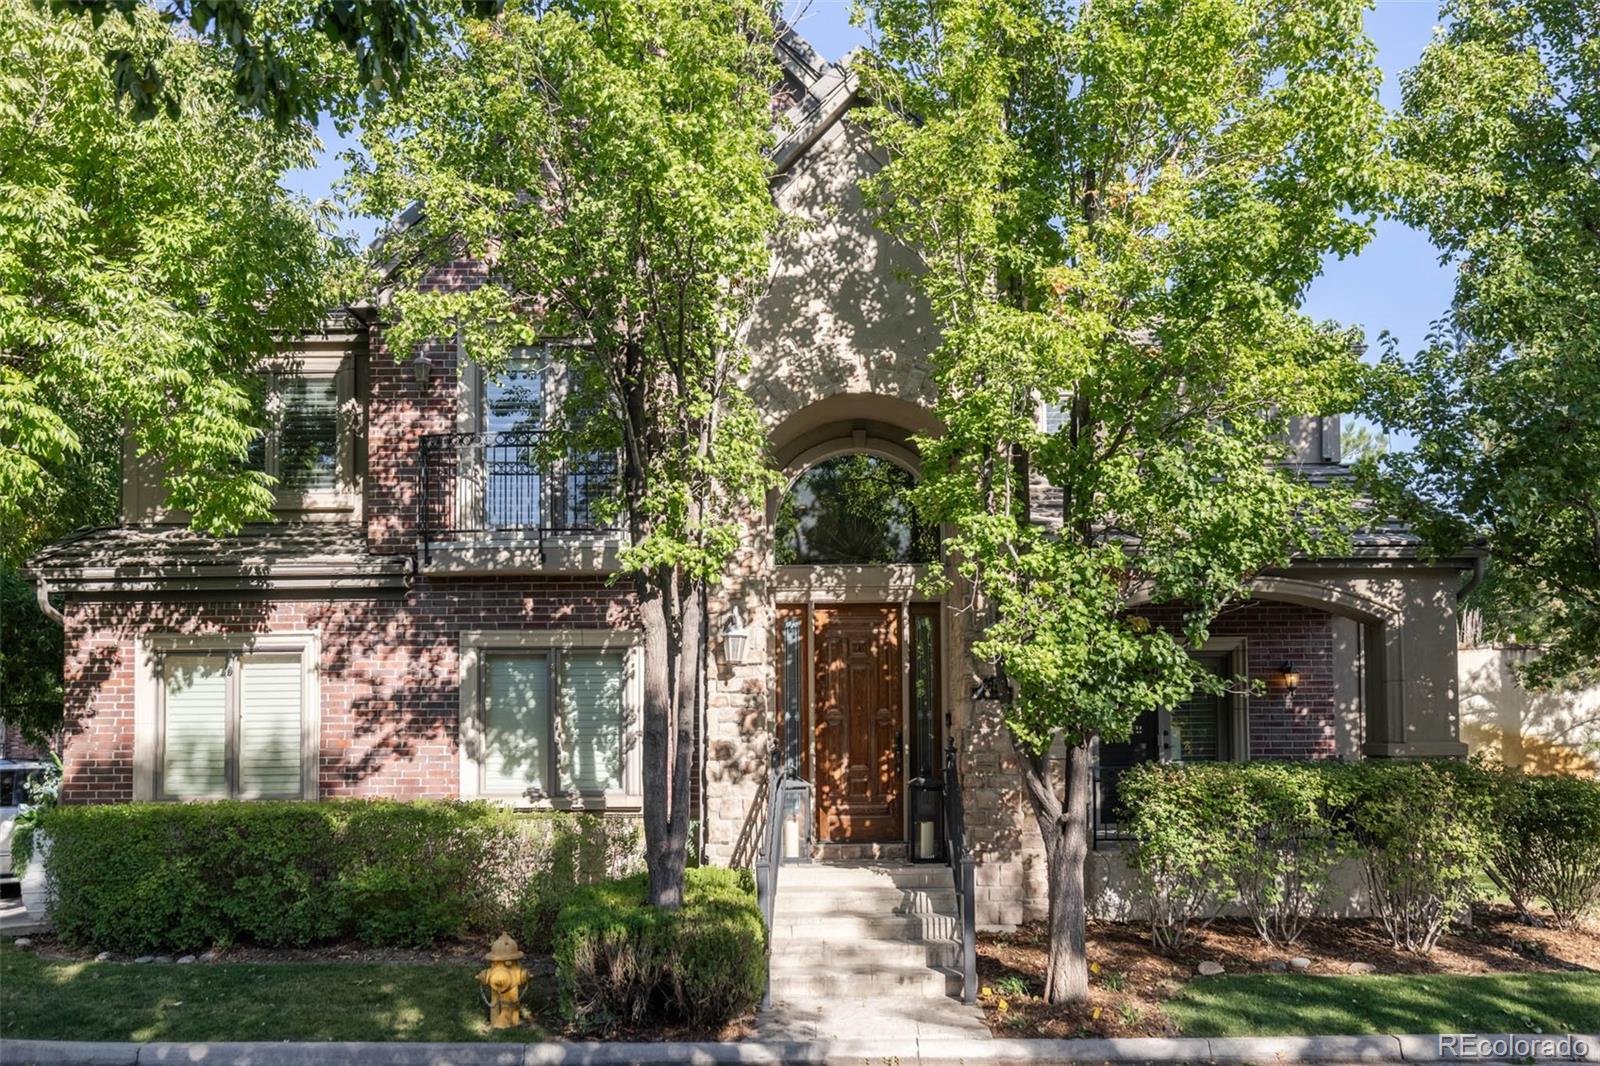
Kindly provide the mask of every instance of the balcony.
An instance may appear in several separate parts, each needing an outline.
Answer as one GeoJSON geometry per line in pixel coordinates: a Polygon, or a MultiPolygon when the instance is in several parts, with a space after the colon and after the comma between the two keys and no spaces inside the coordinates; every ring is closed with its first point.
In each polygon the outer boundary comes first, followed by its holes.
{"type": "Polygon", "coordinates": [[[562,447],[560,435],[544,429],[497,432],[433,434],[422,437],[419,516],[424,568],[435,573],[485,574],[512,571],[604,572],[614,569],[623,534],[611,521],[620,483],[618,458],[614,453],[577,451],[562,447]]]}

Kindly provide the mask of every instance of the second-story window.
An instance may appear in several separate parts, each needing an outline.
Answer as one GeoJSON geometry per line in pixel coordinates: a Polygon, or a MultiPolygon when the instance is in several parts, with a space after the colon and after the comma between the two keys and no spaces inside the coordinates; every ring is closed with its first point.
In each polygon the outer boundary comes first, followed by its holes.
{"type": "Polygon", "coordinates": [[[552,423],[551,412],[562,400],[560,368],[541,353],[514,356],[502,372],[483,375],[480,397],[482,439],[482,518],[487,529],[525,529],[541,527],[561,531],[589,531],[605,526],[608,514],[602,503],[614,495],[619,471],[618,457],[614,450],[554,449],[541,433],[552,423]]]}
{"type": "Polygon", "coordinates": [[[489,529],[537,528],[543,524],[543,499],[548,489],[540,463],[538,431],[545,425],[545,373],[543,365],[530,358],[514,358],[500,375],[484,377],[482,399],[484,520],[489,529]]]}
{"type": "Polygon", "coordinates": [[[332,378],[283,378],[272,380],[268,401],[269,427],[252,449],[251,464],[278,479],[280,491],[302,494],[336,491],[339,480],[339,402],[337,381],[332,378]]]}

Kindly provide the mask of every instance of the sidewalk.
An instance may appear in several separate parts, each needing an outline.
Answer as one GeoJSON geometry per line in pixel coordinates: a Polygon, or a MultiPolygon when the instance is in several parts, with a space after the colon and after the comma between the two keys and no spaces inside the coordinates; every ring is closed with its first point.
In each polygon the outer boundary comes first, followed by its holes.
{"type": "MultiPolygon", "coordinates": [[[[884,1039],[710,1043],[617,1043],[445,1044],[287,1042],[187,1044],[173,1043],[106,1043],[11,1040],[0,1042],[0,1064],[7,1066],[720,1066],[725,1063],[752,1066],[971,1066],[987,1063],[1069,1064],[1088,1063],[1402,1063],[1531,1061],[1600,1063],[1600,1034],[1575,1035],[1570,1042],[1585,1044],[1583,1054],[1564,1057],[1515,1054],[1477,1056],[1442,1052],[1440,1036],[1417,1036],[1039,1040],[884,1039]]],[[[1547,1035],[1499,1035],[1484,1040],[1553,1041],[1561,1038],[1547,1035]]]]}

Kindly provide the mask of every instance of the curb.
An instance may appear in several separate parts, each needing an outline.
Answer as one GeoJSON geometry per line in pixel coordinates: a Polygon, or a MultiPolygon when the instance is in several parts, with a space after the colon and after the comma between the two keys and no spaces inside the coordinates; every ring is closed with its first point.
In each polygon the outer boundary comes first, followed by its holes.
{"type": "Polygon", "coordinates": [[[123,1043],[25,1040],[0,1040],[0,1063],[5,1066],[403,1066],[790,1066],[869,1066],[873,1063],[926,1066],[969,1066],[976,1063],[1080,1064],[1085,1063],[1391,1063],[1496,1062],[1600,1063],[1600,1034],[1571,1034],[1569,1055],[1541,1051],[1562,1037],[1542,1034],[1495,1034],[1478,1036],[1480,1052],[1446,1048],[1442,1037],[1425,1035],[1227,1038],[1154,1038],[1065,1040],[875,1039],[714,1043],[463,1043],[459,1044],[320,1042],[123,1043]]]}

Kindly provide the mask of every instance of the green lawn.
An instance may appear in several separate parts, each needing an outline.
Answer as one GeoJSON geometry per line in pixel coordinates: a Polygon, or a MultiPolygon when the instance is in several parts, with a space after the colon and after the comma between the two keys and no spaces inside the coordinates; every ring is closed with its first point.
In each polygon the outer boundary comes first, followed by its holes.
{"type": "Polygon", "coordinates": [[[1543,973],[1475,976],[1404,975],[1336,976],[1272,975],[1226,976],[1191,981],[1180,995],[1163,1005],[1168,1015],[1189,1036],[1420,1034],[1455,1032],[1600,1032],[1600,974],[1543,973]]]}
{"type": "Polygon", "coordinates": [[[143,1041],[293,1040],[452,1041],[544,1039],[547,1034],[535,1029],[490,1031],[471,966],[339,963],[148,965],[45,960],[8,946],[0,947],[0,1037],[17,1038],[143,1041]]]}

